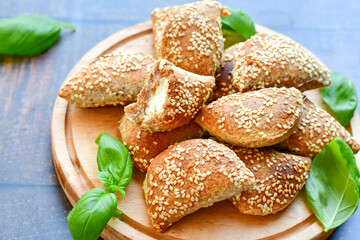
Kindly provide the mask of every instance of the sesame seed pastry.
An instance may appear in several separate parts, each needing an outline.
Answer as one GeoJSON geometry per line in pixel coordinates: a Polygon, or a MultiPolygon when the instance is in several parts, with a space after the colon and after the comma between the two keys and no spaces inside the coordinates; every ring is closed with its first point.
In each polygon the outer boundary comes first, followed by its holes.
{"type": "Polygon", "coordinates": [[[219,61],[224,47],[224,40],[221,29],[221,16],[226,16],[230,15],[227,7],[223,7],[220,2],[205,0],[203,1],[195,2],[179,6],[161,8],[163,9],[156,8],[152,13],[152,17],[155,47],[155,54],[157,58],[166,59],[183,69],[201,75],[214,76],[216,70],[219,65],[219,61]]]}
{"type": "Polygon", "coordinates": [[[149,167],[143,186],[147,211],[153,226],[157,231],[162,232],[166,230],[170,225],[185,216],[201,208],[211,206],[216,202],[224,200],[253,186],[255,182],[253,173],[245,167],[244,163],[237,157],[235,153],[224,145],[209,139],[193,139],[178,143],[169,148],[153,159],[149,167]]]}
{"type": "Polygon", "coordinates": [[[289,154],[281,153],[269,148],[254,149],[235,147],[230,147],[245,164],[247,168],[251,170],[255,176],[256,182],[252,189],[248,189],[229,199],[240,212],[244,214],[255,215],[264,215],[273,214],[286,208],[295,198],[304,185],[308,177],[311,165],[311,159],[307,157],[303,157],[289,154]]]}
{"type": "Polygon", "coordinates": [[[152,67],[150,75],[138,96],[137,102],[129,105],[125,109],[125,111],[131,121],[135,122],[136,125],[151,132],[159,132],[168,131],[186,124],[190,122],[209,98],[215,85],[215,78],[210,76],[202,76],[186,71],[175,66],[167,60],[156,60],[152,67]]]}
{"type": "Polygon", "coordinates": [[[123,50],[123,51],[102,56],[96,59],[87,66],[83,67],[81,71],[72,76],[62,87],[58,94],[60,97],[64,98],[71,104],[81,107],[96,107],[108,105],[125,105],[135,101],[138,94],[143,87],[145,80],[148,76],[150,66],[154,61],[152,57],[139,50],[123,50]]]}
{"type": "Polygon", "coordinates": [[[220,62],[220,66],[217,70],[216,77],[216,85],[214,91],[214,99],[217,99],[227,95],[233,94],[238,92],[237,88],[234,87],[232,83],[233,81],[232,71],[235,57],[234,57],[244,44],[244,42],[240,42],[240,43],[235,44],[230,47],[223,52],[220,62]]]}
{"type": "Polygon", "coordinates": [[[276,144],[284,140],[290,136],[296,128],[301,115],[303,102],[303,96],[300,91],[294,88],[268,88],[262,90],[243,93],[237,93],[223,97],[211,103],[202,109],[196,117],[195,121],[212,135],[223,141],[231,144],[237,146],[252,148],[264,147],[276,144]]]}
{"type": "Polygon", "coordinates": [[[284,141],[278,144],[277,147],[288,150],[292,153],[295,154],[312,157],[320,153],[323,148],[336,136],[340,137],[342,139],[350,146],[354,153],[358,152],[360,148],[360,145],[350,134],[337,120],[324,110],[312,103],[310,100],[306,99],[304,102],[303,112],[297,128],[291,136],[284,141]]]}
{"type": "Polygon", "coordinates": [[[302,91],[313,89],[329,85],[331,82],[328,74],[328,70],[314,55],[299,44],[289,38],[273,33],[259,33],[247,40],[242,48],[235,56],[235,61],[233,71],[233,85],[239,92],[243,92],[270,87],[294,87],[302,91]]]}
{"type": "Polygon", "coordinates": [[[132,157],[133,164],[142,172],[146,172],[149,165],[152,160],[160,153],[165,150],[171,145],[177,142],[193,138],[197,138],[202,136],[204,131],[199,125],[192,121],[185,125],[170,131],[162,132],[149,132],[144,129],[137,127],[133,122],[129,120],[125,113],[120,122],[119,128],[124,145],[126,145],[132,157]]]}

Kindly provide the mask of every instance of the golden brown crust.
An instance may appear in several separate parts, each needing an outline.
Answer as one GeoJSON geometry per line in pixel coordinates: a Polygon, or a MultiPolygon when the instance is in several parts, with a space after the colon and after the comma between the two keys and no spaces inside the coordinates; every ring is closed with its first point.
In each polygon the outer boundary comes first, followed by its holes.
{"type": "Polygon", "coordinates": [[[163,132],[156,132],[152,133],[145,130],[136,126],[133,122],[129,120],[125,113],[119,125],[120,134],[121,132],[122,141],[127,147],[132,157],[133,164],[142,172],[146,172],[149,165],[153,158],[166,149],[171,145],[177,142],[193,138],[201,137],[204,132],[200,126],[193,121],[181,127],[175,129],[171,131],[163,132]]]}
{"type": "Polygon", "coordinates": [[[64,98],[71,104],[81,107],[96,107],[108,105],[115,105],[119,104],[124,105],[135,101],[138,94],[142,88],[149,73],[149,67],[154,61],[152,57],[139,50],[125,50],[120,52],[108,54],[100,57],[96,59],[78,73],[71,77],[68,82],[64,84],[58,94],[60,97],[64,98]]]}
{"type": "Polygon", "coordinates": [[[224,39],[222,35],[221,26],[221,16],[229,15],[227,8],[215,1],[200,1],[179,6],[156,9],[152,12],[152,17],[156,57],[166,59],[182,69],[201,75],[214,76],[216,68],[218,67],[220,58],[223,51],[223,43],[224,39]]]}
{"type": "Polygon", "coordinates": [[[130,120],[134,121],[136,125],[151,132],[168,131],[186,124],[192,120],[196,114],[203,106],[209,97],[215,84],[215,80],[214,77],[206,76],[202,76],[182,70],[166,60],[158,60],[153,65],[149,79],[146,82],[144,87],[138,96],[137,102],[126,107],[125,111],[128,115],[130,120]],[[153,98],[158,87],[160,87],[160,81],[164,78],[168,80],[168,86],[166,99],[161,107],[162,111],[148,113],[146,108],[150,106],[150,103],[155,101],[153,98]]]}
{"type": "Polygon", "coordinates": [[[326,111],[315,105],[309,100],[304,100],[304,109],[297,128],[289,138],[276,146],[282,149],[286,149],[295,154],[312,157],[320,153],[323,148],[336,136],[337,136],[344,140],[352,149],[356,154],[359,150],[360,146],[345,128],[335,119],[328,113],[326,111]]]}
{"type": "Polygon", "coordinates": [[[284,140],[291,135],[297,126],[302,110],[303,96],[296,88],[268,88],[257,91],[243,93],[239,93],[223,97],[203,108],[196,117],[195,121],[212,135],[232,145],[253,148],[268,146],[276,144],[284,140]]]}
{"type": "Polygon", "coordinates": [[[214,90],[214,98],[216,99],[238,92],[238,89],[233,86],[232,81],[233,83],[233,78],[232,74],[233,66],[235,59],[235,55],[241,48],[244,44],[244,42],[240,42],[240,43],[235,44],[227,49],[226,49],[222,55],[220,62],[220,66],[217,70],[216,77],[216,86],[214,90]]]}
{"type": "Polygon", "coordinates": [[[311,163],[311,159],[307,157],[304,157],[288,154],[278,152],[269,148],[253,149],[234,147],[230,147],[237,155],[254,174],[255,175],[256,183],[254,187],[239,194],[229,199],[240,212],[244,214],[257,215],[264,215],[273,214],[286,208],[295,198],[304,185],[310,171],[311,163]]]}
{"type": "Polygon", "coordinates": [[[149,217],[153,226],[157,231],[162,232],[166,230],[172,223],[202,207],[206,207],[237,194],[253,185],[255,181],[253,174],[249,171],[232,150],[223,145],[212,140],[197,139],[193,139],[176,144],[166,150],[156,157],[151,163],[148,170],[144,184],[145,200],[149,217]]]}
{"type": "Polygon", "coordinates": [[[233,86],[242,92],[270,87],[294,87],[302,91],[330,85],[331,81],[327,73],[328,70],[313,54],[297,43],[289,38],[273,33],[259,33],[247,40],[242,48],[235,57],[235,62],[233,72],[233,86]]]}

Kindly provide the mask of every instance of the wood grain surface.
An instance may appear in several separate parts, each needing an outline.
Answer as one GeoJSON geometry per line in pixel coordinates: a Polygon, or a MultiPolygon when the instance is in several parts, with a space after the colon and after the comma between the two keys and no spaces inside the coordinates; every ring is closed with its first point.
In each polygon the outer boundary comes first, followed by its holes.
{"type": "MultiPolygon", "coordinates": [[[[125,218],[123,222],[117,219],[112,219],[103,232],[102,236],[109,240],[128,238],[133,239],[153,238],[160,239],[265,239],[300,239],[309,238],[324,239],[329,236],[332,231],[325,233],[321,225],[316,219],[308,205],[304,191],[302,191],[292,204],[283,211],[276,214],[263,217],[242,215],[227,201],[217,203],[208,208],[202,209],[182,219],[171,227],[163,234],[156,232],[151,225],[146,210],[142,187],[145,175],[135,170],[130,184],[127,189],[126,197],[120,197],[117,208],[123,211],[125,218]]],[[[55,167],[61,184],[70,202],[73,206],[83,194],[94,187],[103,187],[96,176],[98,172],[96,160],[97,147],[93,140],[103,131],[120,139],[118,128],[119,122],[123,114],[123,107],[87,108],[80,108],[68,105],[64,99],[57,98],[53,113],[52,126],[52,147],[55,167]]],[[[125,29],[100,42],[81,58],[71,71],[66,80],[98,56],[123,49],[137,49],[153,55],[153,46],[152,23],[148,21],[125,29]]],[[[322,101],[318,89],[305,92],[306,96],[315,103],[321,106],[326,107],[322,101]]],[[[356,139],[360,140],[360,123],[356,117],[348,128],[357,134],[356,139]]],[[[272,30],[256,25],[257,32],[271,32],[272,30]]]]}
{"type": "MultiPolygon", "coordinates": [[[[66,217],[71,207],[57,179],[52,160],[50,137],[51,117],[57,93],[64,80],[76,62],[93,46],[108,36],[134,24],[148,20],[152,8],[188,2],[183,0],[155,0],[151,1],[99,0],[88,1],[56,0],[51,1],[43,0],[32,1],[28,0],[1,0],[0,5],[0,18],[16,16],[22,14],[42,14],[75,26],[77,30],[74,34],[67,29],[63,31],[57,44],[47,52],[35,57],[22,57],[0,56],[0,102],[2,106],[0,114],[0,196],[2,200],[0,206],[0,239],[71,239],[66,221],[66,217]]],[[[360,33],[359,22],[360,2],[356,0],[343,1],[329,0],[299,1],[275,0],[243,1],[227,0],[222,2],[229,6],[242,9],[249,13],[254,21],[289,36],[308,48],[324,61],[330,68],[342,73],[354,81],[359,94],[360,91],[360,73],[357,68],[360,64],[360,33]]],[[[360,211],[358,210],[349,220],[334,232],[331,239],[356,239],[360,237],[360,211]]]]}

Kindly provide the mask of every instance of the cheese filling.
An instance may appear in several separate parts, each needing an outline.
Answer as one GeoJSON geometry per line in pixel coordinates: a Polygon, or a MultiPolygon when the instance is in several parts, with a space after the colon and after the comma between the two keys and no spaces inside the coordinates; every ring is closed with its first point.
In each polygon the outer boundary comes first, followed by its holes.
{"type": "Polygon", "coordinates": [[[142,187],[144,192],[145,198],[146,200],[148,188],[147,185],[147,174],[143,183],[143,187],[142,187]]]}
{"type": "Polygon", "coordinates": [[[145,110],[145,118],[148,118],[155,114],[161,113],[164,109],[164,105],[166,101],[169,84],[167,78],[160,78],[160,83],[151,97],[148,102],[148,104],[145,110]]]}

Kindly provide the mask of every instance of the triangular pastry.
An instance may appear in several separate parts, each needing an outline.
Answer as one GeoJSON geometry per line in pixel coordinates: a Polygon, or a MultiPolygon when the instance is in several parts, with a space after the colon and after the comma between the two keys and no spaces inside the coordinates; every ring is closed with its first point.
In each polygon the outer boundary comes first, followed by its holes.
{"type": "Polygon", "coordinates": [[[216,77],[216,85],[214,91],[214,99],[217,99],[227,95],[233,94],[238,92],[238,89],[233,86],[233,78],[232,74],[233,66],[235,60],[235,56],[240,50],[244,44],[244,42],[240,42],[240,43],[235,44],[230,47],[226,49],[222,55],[220,62],[220,66],[217,70],[216,77]]]}
{"type": "Polygon", "coordinates": [[[291,153],[306,156],[312,157],[320,153],[323,148],[336,136],[337,136],[344,140],[352,149],[356,154],[360,149],[360,145],[342,125],[337,120],[324,110],[312,103],[310,100],[306,99],[304,102],[303,112],[299,122],[298,126],[291,136],[276,146],[282,149],[290,150],[291,153]]]}
{"type": "Polygon", "coordinates": [[[150,67],[154,60],[152,57],[139,50],[124,50],[119,52],[108,54],[100,57],[96,59],[87,66],[83,67],[81,71],[73,75],[62,87],[58,94],[60,97],[64,98],[71,104],[81,107],[96,107],[110,105],[124,105],[136,101],[137,95],[143,87],[145,81],[148,77],[150,67]]]}
{"type": "Polygon", "coordinates": [[[128,148],[132,158],[133,164],[136,167],[142,172],[146,172],[149,165],[152,160],[160,153],[165,150],[171,145],[177,142],[193,138],[198,138],[202,136],[204,131],[200,126],[193,121],[187,124],[169,131],[163,132],[150,132],[142,128],[137,127],[133,122],[129,120],[125,113],[120,123],[119,128],[121,135],[122,141],[127,148],[128,148]]]}
{"type": "Polygon", "coordinates": [[[302,112],[303,96],[300,91],[294,88],[269,88],[250,92],[232,94],[221,98],[209,104],[202,109],[196,117],[195,121],[212,135],[223,141],[236,146],[255,148],[273,145],[278,143],[284,140],[291,135],[296,128],[302,112]]]}
{"type": "Polygon", "coordinates": [[[158,132],[169,131],[175,128],[180,127],[190,122],[207,101],[212,93],[212,90],[215,84],[215,78],[210,76],[202,76],[186,71],[175,66],[167,60],[162,59],[156,61],[153,65],[150,75],[138,96],[137,102],[127,106],[125,111],[131,121],[135,122],[136,125],[151,132],[158,132]]]}
{"type": "Polygon", "coordinates": [[[281,153],[269,148],[252,149],[236,147],[230,147],[245,164],[247,168],[253,172],[256,182],[253,188],[246,190],[239,194],[229,199],[240,212],[244,214],[255,215],[264,215],[273,214],[286,208],[295,198],[304,185],[308,177],[311,165],[311,158],[298,156],[289,154],[281,153]]]}
{"type": "Polygon", "coordinates": [[[194,139],[178,143],[169,148],[157,156],[150,164],[144,183],[145,200],[148,214],[152,224],[155,229],[160,232],[164,231],[173,223],[185,216],[201,208],[213,205],[214,203],[231,197],[252,186],[255,180],[252,172],[247,169],[242,161],[237,157],[235,153],[224,145],[209,139],[194,139]]]}
{"type": "Polygon", "coordinates": [[[155,54],[157,58],[167,59],[178,67],[191,72],[201,75],[214,76],[216,69],[219,65],[219,61],[224,47],[224,40],[221,29],[221,16],[225,16],[229,15],[227,8],[222,6],[220,2],[206,0],[173,7],[157,8],[152,13],[152,17],[155,47],[155,54]]]}
{"type": "Polygon", "coordinates": [[[239,92],[243,92],[271,87],[294,87],[302,91],[313,89],[329,85],[331,83],[326,66],[321,62],[309,51],[291,39],[275,33],[259,33],[247,40],[242,48],[235,56],[234,68],[232,73],[233,77],[233,85],[239,92]]]}

